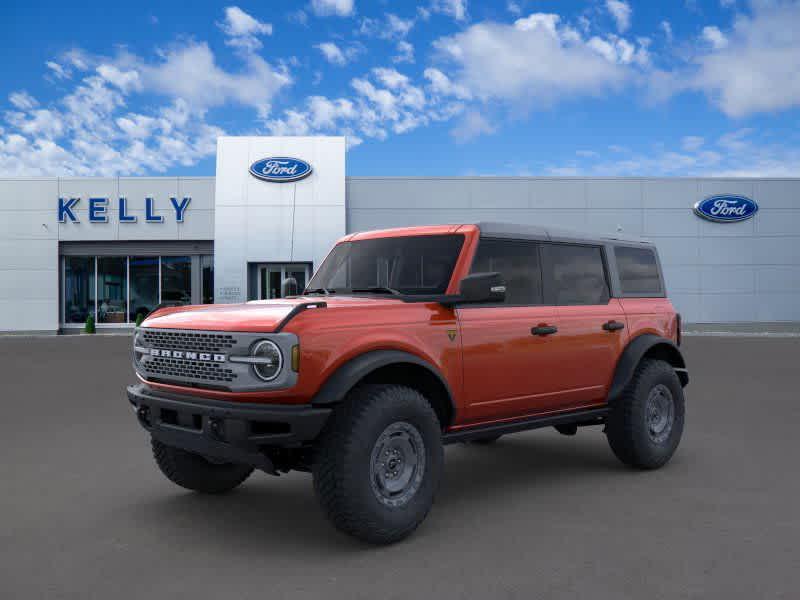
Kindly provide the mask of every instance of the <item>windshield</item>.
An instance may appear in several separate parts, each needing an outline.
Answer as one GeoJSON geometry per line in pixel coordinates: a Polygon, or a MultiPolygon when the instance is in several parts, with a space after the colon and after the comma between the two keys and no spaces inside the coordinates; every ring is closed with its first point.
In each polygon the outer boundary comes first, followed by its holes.
{"type": "Polygon", "coordinates": [[[371,293],[416,295],[443,294],[446,290],[464,241],[464,235],[442,235],[410,236],[380,238],[341,243],[334,248],[306,288],[306,293],[371,293]]]}

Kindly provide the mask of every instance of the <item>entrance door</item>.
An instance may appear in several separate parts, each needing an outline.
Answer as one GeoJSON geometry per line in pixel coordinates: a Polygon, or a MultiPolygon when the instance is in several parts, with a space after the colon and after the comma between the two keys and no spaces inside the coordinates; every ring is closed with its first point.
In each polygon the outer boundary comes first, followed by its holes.
{"type": "Polygon", "coordinates": [[[299,293],[305,288],[307,282],[310,277],[310,265],[303,263],[286,263],[284,264],[272,263],[266,264],[258,265],[258,280],[257,287],[259,300],[281,298],[282,296],[282,282],[289,277],[293,277],[297,282],[299,293]]]}

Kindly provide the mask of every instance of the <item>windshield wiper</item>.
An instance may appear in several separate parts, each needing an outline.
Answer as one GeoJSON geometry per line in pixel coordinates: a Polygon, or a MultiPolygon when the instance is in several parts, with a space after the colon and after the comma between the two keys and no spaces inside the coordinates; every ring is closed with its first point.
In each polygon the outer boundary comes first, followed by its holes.
{"type": "Polygon", "coordinates": [[[319,287],[321,288],[317,288],[309,289],[304,291],[304,295],[311,294],[321,294],[328,295],[336,293],[336,289],[328,289],[324,287],[319,287]]]}
{"type": "Polygon", "coordinates": [[[401,292],[393,288],[382,286],[371,286],[373,287],[358,288],[354,288],[349,291],[356,293],[361,293],[365,292],[370,293],[388,293],[394,295],[401,295],[401,292]]]}

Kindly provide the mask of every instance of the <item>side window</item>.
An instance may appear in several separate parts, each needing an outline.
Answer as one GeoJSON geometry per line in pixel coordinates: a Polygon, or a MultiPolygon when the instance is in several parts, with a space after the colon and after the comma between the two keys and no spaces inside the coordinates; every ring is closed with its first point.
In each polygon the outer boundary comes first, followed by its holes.
{"type": "Polygon", "coordinates": [[[506,283],[506,298],[505,303],[511,305],[535,305],[542,304],[542,281],[538,250],[538,244],[530,242],[490,239],[481,239],[471,269],[471,273],[488,272],[499,272],[506,283]]]}
{"type": "Polygon", "coordinates": [[[651,296],[664,294],[659,274],[655,253],[650,248],[641,248],[616,246],[614,252],[619,273],[622,294],[630,295],[642,295],[651,296]]]}
{"type": "Polygon", "coordinates": [[[548,283],[548,301],[558,305],[590,305],[607,304],[610,298],[601,249],[597,247],[568,244],[543,244],[542,249],[544,269],[548,283]]]}

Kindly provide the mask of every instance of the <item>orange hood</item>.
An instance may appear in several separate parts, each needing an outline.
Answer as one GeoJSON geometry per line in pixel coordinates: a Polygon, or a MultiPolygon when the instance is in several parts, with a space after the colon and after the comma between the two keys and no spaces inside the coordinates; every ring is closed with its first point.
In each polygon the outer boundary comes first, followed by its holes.
{"type": "Polygon", "coordinates": [[[396,299],[370,296],[358,297],[307,296],[298,298],[255,301],[242,304],[196,305],[164,308],[154,312],[144,322],[142,327],[215,331],[272,332],[288,317],[293,309],[299,305],[310,303],[327,303],[327,308],[310,310],[330,310],[342,307],[352,308],[361,306],[368,307],[395,305],[403,305],[402,301],[396,299]]]}

